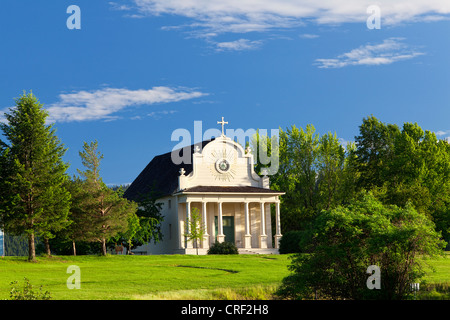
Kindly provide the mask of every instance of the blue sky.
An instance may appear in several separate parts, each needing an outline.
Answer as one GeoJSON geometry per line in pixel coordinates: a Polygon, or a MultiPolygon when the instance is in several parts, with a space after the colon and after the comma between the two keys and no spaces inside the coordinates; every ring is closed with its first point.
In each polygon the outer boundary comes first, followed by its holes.
{"type": "Polygon", "coordinates": [[[71,165],[68,173],[73,174],[81,166],[78,154],[84,142],[97,139],[104,157],[101,174],[107,184],[131,183],[155,155],[170,151],[179,142],[171,140],[172,131],[181,128],[194,132],[194,121],[202,121],[203,130],[219,127],[216,123],[223,115],[233,129],[272,129],[313,124],[319,133],[334,132],[344,141],[353,141],[363,118],[372,114],[384,122],[392,123],[417,122],[422,128],[436,132],[441,139],[450,136],[450,4],[447,0],[348,0],[344,1],[270,0],[145,0],[89,1],[85,0],[57,1],[2,0],[0,14],[0,118],[22,92],[31,90],[47,108],[61,140],[68,149],[65,158],[71,165]],[[77,5],[81,11],[81,29],[68,29],[66,21],[73,14],[66,11],[70,5],[77,5]],[[367,19],[375,13],[366,9],[374,3],[380,9],[381,29],[368,29],[367,19]]]}

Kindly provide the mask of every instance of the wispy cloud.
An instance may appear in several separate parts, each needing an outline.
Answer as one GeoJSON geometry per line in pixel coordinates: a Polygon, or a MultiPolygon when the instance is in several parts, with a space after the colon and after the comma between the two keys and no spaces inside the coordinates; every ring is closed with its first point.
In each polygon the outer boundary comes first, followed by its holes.
{"type": "Polygon", "coordinates": [[[354,143],[354,141],[343,139],[345,138],[338,138],[339,143],[346,149],[349,144],[354,143]]]}
{"type": "Polygon", "coordinates": [[[450,143],[450,130],[439,130],[435,132],[435,135],[441,139],[446,141],[450,143]]]}
{"type": "Polygon", "coordinates": [[[177,112],[176,110],[163,110],[161,111],[156,111],[148,113],[147,116],[151,117],[155,119],[159,119],[163,117],[161,116],[173,114],[177,112]]]}
{"type": "Polygon", "coordinates": [[[7,123],[6,116],[5,118],[5,113],[9,112],[9,109],[7,108],[0,110],[0,123],[7,123]]]}
{"type": "Polygon", "coordinates": [[[127,11],[132,10],[132,7],[128,5],[122,4],[120,4],[116,2],[110,1],[108,3],[113,10],[123,11],[127,11]]]}
{"type": "Polygon", "coordinates": [[[450,133],[450,130],[438,130],[440,131],[436,131],[435,134],[436,136],[440,136],[445,135],[450,133]]]}
{"type": "Polygon", "coordinates": [[[425,54],[422,52],[418,52],[417,50],[402,42],[404,38],[389,38],[378,44],[367,44],[343,54],[339,55],[335,58],[325,59],[316,59],[316,64],[320,68],[340,68],[352,65],[384,65],[393,63],[398,61],[410,59],[425,54]]]}
{"type": "Polygon", "coordinates": [[[367,8],[371,5],[376,4],[381,8],[383,25],[391,25],[406,22],[431,21],[449,18],[450,10],[450,2],[446,0],[377,0],[374,4],[374,0],[326,0],[322,1],[300,0],[226,0],[130,0],[134,3],[135,11],[140,15],[147,16],[176,15],[188,18],[188,23],[184,24],[182,28],[189,28],[194,32],[202,35],[207,34],[261,32],[270,30],[291,28],[303,25],[310,22],[322,25],[329,24],[352,23],[365,23],[368,17],[367,8]]]}
{"type": "Polygon", "coordinates": [[[215,43],[216,49],[216,51],[237,51],[250,50],[258,48],[261,46],[262,42],[261,40],[256,40],[252,41],[247,39],[239,39],[239,40],[227,42],[219,42],[215,43]]]}
{"type": "Polygon", "coordinates": [[[49,106],[47,109],[49,113],[49,122],[63,122],[78,121],[101,120],[113,120],[117,118],[119,112],[131,107],[141,105],[148,105],[175,102],[197,98],[208,95],[205,93],[186,88],[175,88],[160,86],[149,89],[133,90],[114,88],[106,88],[94,91],[81,91],[59,95],[59,101],[49,106]]]}
{"type": "Polygon", "coordinates": [[[299,37],[305,39],[314,39],[319,37],[319,35],[315,34],[300,34],[299,37]]]}

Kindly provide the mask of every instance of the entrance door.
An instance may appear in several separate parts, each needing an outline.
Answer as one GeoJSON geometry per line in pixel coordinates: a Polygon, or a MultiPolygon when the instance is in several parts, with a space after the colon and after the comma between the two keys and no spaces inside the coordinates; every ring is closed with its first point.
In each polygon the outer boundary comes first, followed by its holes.
{"type": "MultiPolygon", "coordinates": [[[[235,243],[234,216],[223,216],[222,218],[222,222],[223,232],[225,236],[225,237],[224,241],[228,242],[235,243]]],[[[218,227],[218,218],[219,217],[215,216],[215,235],[217,241],[218,227]]]]}

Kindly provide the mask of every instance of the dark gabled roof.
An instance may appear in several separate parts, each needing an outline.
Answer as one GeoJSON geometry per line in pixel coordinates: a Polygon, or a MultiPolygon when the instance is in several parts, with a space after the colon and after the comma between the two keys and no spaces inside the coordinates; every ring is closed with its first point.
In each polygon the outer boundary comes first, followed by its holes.
{"type": "MultiPolygon", "coordinates": [[[[142,195],[154,192],[157,198],[172,194],[177,191],[179,172],[181,168],[184,168],[186,176],[193,171],[192,160],[192,154],[193,156],[195,146],[200,146],[200,142],[174,151],[177,155],[178,153],[182,158],[185,152],[190,152],[190,164],[183,163],[179,164],[174,164],[171,158],[171,152],[166,153],[155,157],[152,160],[125,191],[124,197],[130,200],[137,200],[142,195]]],[[[215,138],[201,142],[202,149],[215,138]]]]}
{"type": "Polygon", "coordinates": [[[206,193],[210,192],[213,193],[257,193],[278,194],[282,194],[282,192],[264,188],[248,186],[194,186],[196,187],[187,188],[179,192],[182,193],[192,193],[190,192],[197,193],[195,192],[206,193]]]}

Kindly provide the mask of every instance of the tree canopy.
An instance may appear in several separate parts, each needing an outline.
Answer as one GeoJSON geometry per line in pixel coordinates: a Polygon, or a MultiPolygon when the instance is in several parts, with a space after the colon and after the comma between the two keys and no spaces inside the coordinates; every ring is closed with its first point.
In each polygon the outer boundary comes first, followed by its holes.
{"type": "MultiPolygon", "coordinates": [[[[258,155],[261,141],[266,142],[268,149],[272,152],[269,157],[274,158],[273,152],[278,152],[278,170],[271,175],[271,189],[287,192],[281,199],[282,234],[292,230],[304,230],[322,209],[329,209],[351,199],[355,191],[356,172],[351,169],[351,163],[353,143],[343,147],[335,134],[329,132],[321,136],[316,131],[313,125],[309,125],[304,129],[293,126],[285,131],[280,129],[279,141],[276,145],[276,150],[269,147],[274,144],[273,138],[261,137],[258,132],[253,140],[254,155],[258,155]]],[[[259,170],[265,165],[260,162],[260,157],[256,157],[257,161],[256,166],[259,170]]]]}
{"type": "MultiPolygon", "coordinates": [[[[347,204],[361,191],[371,191],[375,197],[383,203],[404,207],[409,201],[414,208],[430,217],[446,241],[450,243],[450,144],[445,140],[438,140],[433,132],[424,130],[416,123],[404,123],[401,128],[395,124],[385,124],[372,115],[363,119],[354,142],[349,142],[344,146],[334,133],[329,132],[322,135],[318,134],[313,125],[307,125],[305,129],[293,126],[284,130],[280,129],[279,140],[274,151],[279,153],[277,171],[271,173],[271,188],[287,193],[281,198],[281,225],[283,234],[290,231],[307,229],[321,211],[347,204]]],[[[257,132],[252,144],[255,157],[258,161],[255,165],[257,173],[266,165],[260,162],[257,151],[261,142],[269,148],[274,138],[262,136],[257,132]]]]}

